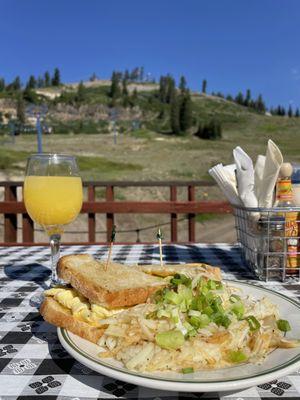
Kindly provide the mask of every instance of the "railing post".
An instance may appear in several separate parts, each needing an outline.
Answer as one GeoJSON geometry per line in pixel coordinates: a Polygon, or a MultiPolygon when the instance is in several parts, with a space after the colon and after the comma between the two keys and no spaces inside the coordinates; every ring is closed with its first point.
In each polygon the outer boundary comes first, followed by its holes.
{"type": "MultiPolygon", "coordinates": [[[[96,239],[96,222],[95,213],[88,213],[88,239],[89,243],[95,243],[96,239]]],[[[88,201],[94,202],[95,200],[95,187],[93,184],[89,184],[88,187],[88,201]]]]}
{"type": "MultiPolygon", "coordinates": [[[[27,213],[23,213],[22,216],[22,241],[25,243],[33,243],[34,241],[34,224],[32,220],[28,214],[27,213]]],[[[24,187],[22,187],[22,196],[24,202],[24,187]]]]}
{"type": "MultiPolygon", "coordinates": [[[[189,238],[189,242],[194,242],[196,241],[195,234],[195,214],[191,214],[188,214],[188,228],[189,238]]],[[[188,188],[188,201],[195,201],[195,186],[189,185],[188,188]]]]}
{"type": "MultiPolygon", "coordinates": [[[[111,237],[111,234],[114,223],[114,214],[112,213],[107,213],[106,216],[106,224],[107,232],[106,230],[107,238],[107,242],[109,242],[111,237]]],[[[112,185],[108,185],[106,188],[106,201],[114,201],[114,188],[112,185]]]]}
{"type": "MultiPolygon", "coordinates": [[[[4,214],[4,241],[7,242],[12,243],[16,243],[17,241],[17,215],[15,214],[4,214]]],[[[4,200],[7,201],[11,201],[13,202],[17,201],[17,187],[13,186],[8,183],[5,185],[4,200]]]]}
{"type": "MultiPolygon", "coordinates": [[[[171,213],[171,240],[172,242],[176,242],[178,241],[177,232],[177,214],[175,213],[171,213]]],[[[175,202],[177,199],[177,187],[172,185],[171,187],[170,185],[170,200],[175,202]]]]}

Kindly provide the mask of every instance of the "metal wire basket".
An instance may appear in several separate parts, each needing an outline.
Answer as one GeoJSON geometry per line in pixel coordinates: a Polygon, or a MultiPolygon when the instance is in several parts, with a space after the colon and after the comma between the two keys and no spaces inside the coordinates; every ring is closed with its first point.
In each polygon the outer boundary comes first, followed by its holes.
{"type": "Polygon", "coordinates": [[[262,280],[276,279],[283,281],[291,278],[300,280],[300,207],[282,208],[250,208],[233,205],[238,244],[240,244],[244,261],[248,266],[262,280]],[[292,215],[295,229],[292,235],[289,234],[287,221],[291,220],[292,215]]]}

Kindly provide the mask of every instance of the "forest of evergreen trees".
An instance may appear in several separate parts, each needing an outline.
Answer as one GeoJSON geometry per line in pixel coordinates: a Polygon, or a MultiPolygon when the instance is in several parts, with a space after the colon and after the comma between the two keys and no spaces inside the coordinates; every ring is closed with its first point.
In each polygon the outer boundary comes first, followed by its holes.
{"type": "MultiPolygon", "coordinates": [[[[186,78],[182,75],[177,85],[175,79],[169,74],[160,76],[158,89],[153,95],[161,106],[160,119],[168,119],[171,131],[175,135],[185,134],[191,130],[196,131],[195,135],[205,139],[219,139],[222,135],[222,128],[219,121],[212,119],[205,123],[197,121],[197,118],[193,114],[193,105],[190,90],[187,86],[186,78]]],[[[58,87],[62,85],[60,70],[56,67],[51,75],[47,70],[44,74],[37,77],[32,74],[24,85],[18,75],[12,82],[6,83],[4,79],[0,77],[0,95],[12,95],[17,101],[17,114],[19,122],[25,121],[24,113],[25,102],[38,103],[38,97],[34,89],[52,87],[58,87]]],[[[133,107],[139,104],[139,96],[136,89],[130,92],[128,89],[128,84],[133,83],[143,83],[148,82],[155,83],[155,80],[150,77],[150,74],[145,74],[144,67],[136,67],[131,70],[119,71],[113,71],[111,78],[111,83],[108,94],[110,100],[109,105],[112,107],[118,106],[127,107],[133,107]]],[[[257,98],[253,98],[251,94],[251,90],[247,89],[245,95],[241,91],[235,96],[229,94],[225,96],[222,92],[211,92],[211,96],[216,96],[249,108],[258,113],[265,114],[268,110],[261,94],[257,98]]],[[[61,95],[59,101],[65,103],[73,105],[78,105],[86,102],[86,87],[81,80],[75,93],[64,91],[61,95]]],[[[299,118],[300,114],[299,108],[293,109],[291,105],[287,109],[281,105],[269,109],[270,115],[293,117],[299,118]]],[[[208,84],[207,79],[202,79],[201,92],[204,96],[208,94],[207,88],[208,84]]],[[[88,80],[95,81],[99,78],[94,72],[88,80]]]]}

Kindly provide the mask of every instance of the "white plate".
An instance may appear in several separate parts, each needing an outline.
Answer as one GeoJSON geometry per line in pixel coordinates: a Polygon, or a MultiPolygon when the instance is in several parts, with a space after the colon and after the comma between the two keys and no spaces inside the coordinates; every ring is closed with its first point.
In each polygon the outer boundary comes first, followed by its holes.
{"type": "MultiPolygon", "coordinates": [[[[192,374],[170,373],[136,373],[129,370],[124,367],[117,361],[110,359],[101,360],[98,356],[98,348],[95,344],[91,343],[64,329],[58,328],[58,336],[60,341],[63,346],[75,359],[92,369],[102,374],[130,383],[147,387],[172,391],[204,392],[217,391],[236,390],[264,383],[278,378],[287,375],[300,368],[300,348],[288,349],[277,349],[273,351],[261,365],[245,364],[222,369],[196,372],[192,374]]],[[[291,325],[292,329],[290,336],[296,338],[300,338],[300,304],[279,293],[261,287],[239,282],[227,281],[232,285],[241,288],[245,294],[250,294],[258,298],[265,296],[269,298],[271,302],[278,305],[280,313],[283,319],[288,319],[291,325]]]]}

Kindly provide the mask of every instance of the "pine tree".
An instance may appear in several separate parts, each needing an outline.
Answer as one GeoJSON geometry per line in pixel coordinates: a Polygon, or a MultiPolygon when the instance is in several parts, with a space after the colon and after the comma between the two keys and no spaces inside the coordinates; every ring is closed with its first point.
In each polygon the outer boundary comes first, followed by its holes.
{"type": "Polygon", "coordinates": [[[235,98],[235,102],[241,105],[244,105],[244,98],[242,92],[239,92],[235,98]]]}
{"type": "Polygon", "coordinates": [[[298,118],[299,118],[300,114],[299,108],[296,108],[295,113],[295,117],[298,118]]]}
{"type": "Polygon", "coordinates": [[[175,81],[171,76],[167,76],[167,85],[166,102],[169,104],[171,104],[176,95],[176,92],[175,81]]]}
{"type": "Polygon", "coordinates": [[[32,75],[30,75],[29,79],[26,86],[27,88],[32,89],[36,88],[37,84],[37,82],[34,76],[32,75]]]}
{"type": "Polygon", "coordinates": [[[60,72],[58,68],[55,68],[54,73],[52,80],[52,86],[60,86],[61,83],[60,72]]]}
{"type": "Polygon", "coordinates": [[[265,113],[266,109],[266,107],[261,95],[260,93],[256,101],[255,102],[255,109],[260,113],[265,113]]]}
{"type": "Polygon", "coordinates": [[[77,88],[76,98],[76,102],[79,103],[83,103],[85,101],[86,97],[86,92],[85,87],[82,81],[81,80],[77,88]]]}
{"type": "Polygon", "coordinates": [[[205,79],[203,79],[202,84],[202,93],[205,94],[206,94],[207,86],[207,80],[205,79]]]}
{"type": "Polygon", "coordinates": [[[122,83],[122,95],[124,96],[128,96],[128,93],[127,82],[125,78],[123,78],[122,83]]]}
{"type": "Polygon", "coordinates": [[[45,87],[49,87],[51,84],[51,80],[50,75],[48,71],[46,71],[44,75],[44,79],[45,87]]]}
{"type": "Polygon", "coordinates": [[[183,76],[181,76],[179,86],[179,88],[181,92],[181,94],[184,94],[185,93],[187,88],[186,86],[187,86],[185,77],[183,76]]]}
{"type": "Polygon", "coordinates": [[[5,89],[5,82],[4,78],[0,78],[0,92],[3,92],[5,89]]]}
{"type": "Polygon", "coordinates": [[[180,131],[184,132],[188,132],[189,127],[190,129],[193,123],[192,108],[192,103],[191,99],[190,94],[189,92],[185,92],[187,93],[181,96],[179,117],[180,131]]]}
{"type": "Polygon", "coordinates": [[[291,106],[292,105],[289,105],[288,112],[288,116],[289,118],[293,117],[293,110],[291,106]]]}
{"type": "Polygon", "coordinates": [[[127,81],[131,80],[130,79],[130,75],[128,69],[126,69],[124,75],[124,79],[127,81]]]}
{"type": "Polygon", "coordinates": [[[120,82],[120,78],[119,74],[115,71],[113,71],[111,79],[110,96],[114,101],[121,96],[120,82]]]}
{"type": "Polygon", "coordinates": [[[226,96],[226,100],[231,101],[233,101],[233,98],[230,94],[226,96]]]}
{"type": "Polygon", "coordinates": [[[42,88],[46,86],[45,83],[45,82],[42,76],[39,76],[37,80],[37,84],[35,85],[39,88],[42,88]]]}
{"type": "Polygon", "coordinates": [[[200,138],[208,140],[214,140],[221,139],[222,137],[222,130],[220,122],[212,118],[209,122],[204,124],[205,125],[199,124],[199,125],[198,129],[195,135],[200,138]]]}
{"type": "Polygon", "coordinates": [[[98,79],[96,73],[95,72],[90,76],[89,81],[92,82],[96,81],[98,79]]]}
{"type": "Polygon", "coordinates": [[[8,85],[7,85],[6,89],[10,91],[20,91],[21,89],[21,84],[20,77],[18,76],[8,85]]]}
{"type": "Polygon", "coordinates": [[[24,124],[25,122],[25,107],[24,100],[22,94],[19,94],[17,99],[17,103],[16,108],[17,119],[20,124],[24,124]]]}
{"type": "Polygon", "coordinates": [[[159,85],[159,91],[158,96],[160,100],[162,103],[166,103],[167,101],[167,81],[165,76],[161,76],[160,78],[159,85]]]}
{"type": "Polygon", "coordinates": [[[172,132],[172,133],[177,135],[181,133],[180,126],[180,105],[178,97],[175,95],[172,100],[171,104],[170,105],[170,124],[172,132]]]}
{"type": "Polygon", "coordinates": [[[244,105],[248,107],[250,105],[251,99],[251,93],[250,89],[247,89],[245,98],[244,103],[244,105]]]}

